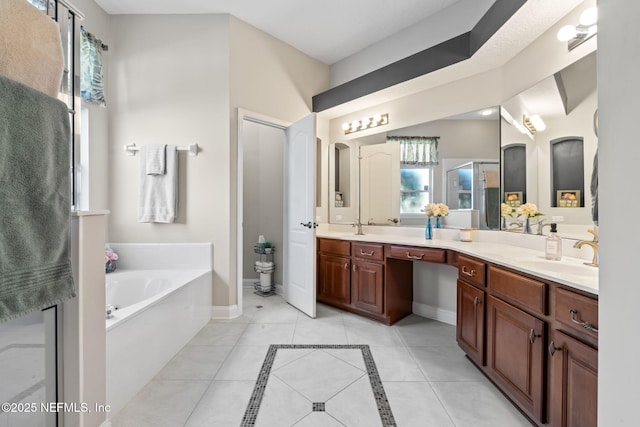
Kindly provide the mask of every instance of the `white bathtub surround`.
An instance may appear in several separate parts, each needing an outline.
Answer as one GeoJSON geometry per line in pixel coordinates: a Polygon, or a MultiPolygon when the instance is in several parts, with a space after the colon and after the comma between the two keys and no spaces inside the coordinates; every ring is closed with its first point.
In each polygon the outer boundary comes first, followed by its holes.
{"type": "Polygon", "coordinates": [[[119,255],[119,269],[107,275],[106,302],[117,307],[113,318],[106,321],[107,337],[107,402],[112,408],[108,416],[112,419],[137,392],[154,377],[167,362],[209,322],[212,314],[212,244],[124,244],[110,243],[110,247],[119,255]]]}
{"type": "Polygon", "coordinates": [[[213,248],[211,243],[110,243],[107,245],[119,255],[118,268],[128,270],[134,269],[139,270],[144,270],[159,269],[163,270],[170,269],[198,269],[202,268],[212,270],[213,260],[213,248]]]}

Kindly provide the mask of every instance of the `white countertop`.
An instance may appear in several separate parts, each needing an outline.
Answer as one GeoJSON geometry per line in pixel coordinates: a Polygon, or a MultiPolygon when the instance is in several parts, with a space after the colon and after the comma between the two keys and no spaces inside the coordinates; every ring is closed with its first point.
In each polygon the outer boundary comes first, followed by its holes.
{"type": "MultiPolygon", "coordinates": [[[[421,229],[396,229],[397,233],[381,229],[370,232],[365,231],[366,235],[356,235],[354,231],[332,230],[327,227],[319,227],[316,232],[316,237],[356,241],[371,242],[449,249],[471,256],[483,259],[489,262],[507,267],[593,294],[598,296],[599,268],[585,265],[585,259],[592,259],[591,247],[577,253],[586,257],[563,256],[561,261],[552,261],[544,259],[544,236],[515,235],[505,232],[473,232],[473,242],[462,242],[458,240],[458,231],[447,229],[434,230],[436,239],[426,240],[421,229]],[[541,248],[535,250],[531,246],[541,248]]],[[[572,252],[572,242],[563,241],[563,252],[572,252]]]]}

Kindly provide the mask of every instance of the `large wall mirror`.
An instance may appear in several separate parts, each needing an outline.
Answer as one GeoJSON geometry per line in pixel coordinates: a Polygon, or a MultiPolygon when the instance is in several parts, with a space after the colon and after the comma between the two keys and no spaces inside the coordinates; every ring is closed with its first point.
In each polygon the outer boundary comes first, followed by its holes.
{"type": "MultiPolygon", "coordinates": [[[[588,238],[586,231],[593,224],[591,187],[594,157],[597,151],[598,140],[594,127],[594,115],[597,107],[596,52],[593,52],[502,104],[501,115],[502,201],[514,205],[527,202],[536,204],[545,223],[557,222],[560,234],[566,237],[588,238]],[[537,128],[532,117],[538,115],[543,121],[542,129],[537,128]]],[[[516,218],[507,220],[507,228],[518,228],[516,218]]],[[[548,228],[541,227],[542,234],[548,234],[548,228]]]]}
{"type": "Polygon", "coordinates": [[[329,223],[354,224],[359,218],[364,225],[424,226],[425,216],[422,210],[427,202],[446,203],[450,208],[450,214],[442,221],[445,227],[473,227],[483,229],[500,229],[500,135],[499,106],[484,109],[361,138],[335,142],[329,147],[329,223]],[[429,159],[427,166],[414,159],[408,160],[406,153],[408,144],[431,143],[437,139],[437,163],[429,159]]]}

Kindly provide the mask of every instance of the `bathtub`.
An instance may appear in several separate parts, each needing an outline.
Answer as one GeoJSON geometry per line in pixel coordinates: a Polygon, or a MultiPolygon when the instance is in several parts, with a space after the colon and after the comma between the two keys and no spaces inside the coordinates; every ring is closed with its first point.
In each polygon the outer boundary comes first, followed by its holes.
{"type": "MultiPolygon", "coordinates": [[[[108,417],[112,419],[173,357],[184,345],[188,343],[211,318],[211,269],[196,265],[189,266],[165,264],[165,269],[151,268],[142,261],[140,266],[148,268],[134,269],[125,263],[126,269],[119,269],[106,275],[106,303],[116,307],[112,318],[106,320],[107,341],[106,368],[107,402],[111,407],[108,417]]],[[[113,245],[113,249],[123,258],[132,247],[119,249],[113,245]]]]}

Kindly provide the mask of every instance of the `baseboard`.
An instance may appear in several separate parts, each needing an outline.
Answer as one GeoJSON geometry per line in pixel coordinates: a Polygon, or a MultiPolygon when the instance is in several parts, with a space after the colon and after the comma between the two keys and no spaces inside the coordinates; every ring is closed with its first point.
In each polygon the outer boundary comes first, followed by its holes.
{"type": "Polygon", "coordinates": [[[418,315],[435,320],[452,325],[456,325],[456,311],[446,310],[441,308],[419,303],[413,301],[412,308],[412,312],[418,315]]]}
{"type": "Polygon", "coordinates": [[[212,306],[212,312],[211,319],[216,320],[226,320],[235,318],[240,316],[239,309],[237,305],[233,305],[229,306],[212,306]]]}
{"type": "Polygon", "coordinates": [[[283,290],[283,286],[280,284],[275,284],[275,291],[277,295],[281,295],[281,297],[284,293],[283,290]]]}

